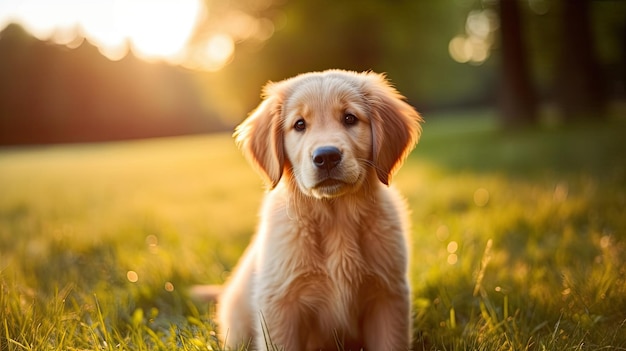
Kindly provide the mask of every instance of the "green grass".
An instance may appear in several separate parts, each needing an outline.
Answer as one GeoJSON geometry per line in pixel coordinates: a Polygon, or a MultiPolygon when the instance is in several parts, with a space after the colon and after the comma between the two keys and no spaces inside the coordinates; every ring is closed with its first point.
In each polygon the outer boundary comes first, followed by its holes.
{"type": "MultiPolygon", "coordinates": [[[[263,190],[260,179],[248,166],[228,135],[215,135],[89,145],[7,148],[0,150],[0,350],[120,350],[219,349],[211,319],[212,307],[190,301],[186,288],[196,283],[221,283],[238,259],[253,231],[263,190]]],[[[421,143],[394,180],[409,201],[413,219],[412,276],[414,295],[415,350],[587,350],[626,349],[626,121],[617,119],[600,125],[577,125],[554,129],[535,129],[501,134],[485,113],[477,118],[462,116],[427,118],[421,143]]]]}

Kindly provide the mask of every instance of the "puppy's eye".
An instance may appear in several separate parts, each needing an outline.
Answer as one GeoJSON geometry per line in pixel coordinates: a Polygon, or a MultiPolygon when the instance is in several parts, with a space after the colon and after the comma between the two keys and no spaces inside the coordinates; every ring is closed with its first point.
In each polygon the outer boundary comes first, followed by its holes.
{"type": "Polygon", "coordinates": [[[295,122],[294,127],[294,129],[297,131],[301,132],[305,130],[306,128],[306,122],[303,120],[305,119],[299,119],[295,122]]]}
{"type": "Polygon", "coordinates": [[[358,121],[357,117],[351,114],[346,114],[343,118],[343,123],[348,126],[356,124],[358,121]]]}

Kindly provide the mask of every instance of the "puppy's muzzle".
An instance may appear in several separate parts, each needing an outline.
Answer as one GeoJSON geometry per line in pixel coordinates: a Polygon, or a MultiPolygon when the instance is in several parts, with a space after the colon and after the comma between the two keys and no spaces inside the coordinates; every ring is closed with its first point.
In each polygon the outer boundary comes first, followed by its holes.
{"type": "Polygon", "coordinates": [[[318,148],[313,152],[312,157],[312,161],[316,168],[323,170],[330,171],[340,164],[343,156],[340,150],[333,146],[324,146],[318,148]]]}

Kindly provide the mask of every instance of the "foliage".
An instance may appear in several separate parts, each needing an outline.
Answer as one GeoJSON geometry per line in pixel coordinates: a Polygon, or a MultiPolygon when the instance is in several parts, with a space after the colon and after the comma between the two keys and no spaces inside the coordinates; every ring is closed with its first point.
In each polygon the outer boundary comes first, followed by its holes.
{"type": "MultiPolygon", "coordinates": [[[[211,306],[189,299],[187,288],[196,283],[221,283],[237,260],[255,227],[257,209],[262,195],[262,183],[235,149],[230,136],[202,136],[117,143],[2,149],[0,157],[0,350],[164,349],[220,349],[215,337],[211,306]]],[[[626,251],[625,193],[624,120],[615,120],[602,125],[574,125],[561,129],[536,129],[507,134],[498,133],[495,124],[481,112],[479,118],[463,115],[428,119],[421,142],[394,181],[409,200],[413,218],[412,279],[414,291],[415,350],[541,350],[626,348],[626,251]]]]}

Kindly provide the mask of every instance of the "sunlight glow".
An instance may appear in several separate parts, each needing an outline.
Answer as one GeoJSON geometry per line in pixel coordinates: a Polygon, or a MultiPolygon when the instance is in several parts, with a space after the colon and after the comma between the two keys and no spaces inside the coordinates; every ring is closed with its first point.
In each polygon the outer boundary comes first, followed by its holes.
{"type": "Polygon", "coordinates": [[[273,22],[266,18],[257,18],[241,10],[224,6],[209,18],[209,10],[205,1],[201,0],[100,0],[96,1],[68,0],[49,1],[45,0],[3,0],[0,4],[0,30],[12,22],[19,24],[40,40],[47,40],[73,48],[79,47],[85,40],[97,47],[102,54],[111,60],[121,60],[131,51],[135,56],[146,61],[162,61],[191,68],[213,71],[219,70],[233,59],[236,43],[250,40],[261,42],[272,36],[275,30],[273,22]]]}
{"type": "Polygon", "coordinates": [[[125,56],[130,47],[137,56],[143,59],[163,59],[172,60],[181,56],[196,26],[204,5],[200,0],[103,0],[86,2],[79,0],[61,0],[52,2],[43,0],[9,0],[0,7],[2,11],[0,23],[17,22],[40,40],[52,40],[59,44],[71,43],[80,35],[84,36],[88,41],[97,46],[104,55],[114,60],[125,56]]]}
{"type": "Polygon", "coordinates": [[[115,2],[114,11],[118,15],[116,19],[122,33],[126,34],[136,55],[145,59],[156,58],[160,59],[167,58],[173,59],[181,55],[196,25],[200,4],[197,0],[158,1],[150,0],[121,0],[115,2]]]}
{"type": "Polygon", "coordinates": [[[91,3],[90,6],[84,6],[83,17],[79,24],[85,38],[93,45],[97,47],[102,54],[111,60],[119,60],[126,56],[129,50],[128,39],[122,28],[117,22],[118,15],[115,10],[115,1],[111,0],[102,0],[104,1],[91,3]]]}

